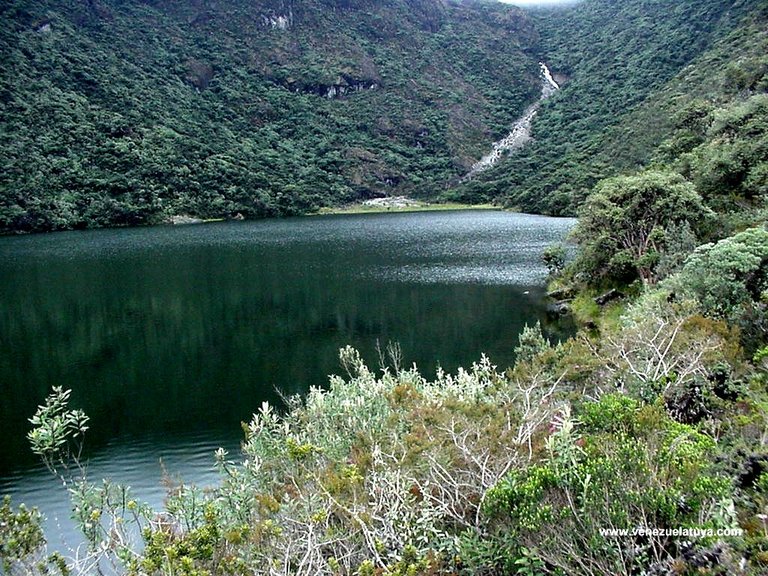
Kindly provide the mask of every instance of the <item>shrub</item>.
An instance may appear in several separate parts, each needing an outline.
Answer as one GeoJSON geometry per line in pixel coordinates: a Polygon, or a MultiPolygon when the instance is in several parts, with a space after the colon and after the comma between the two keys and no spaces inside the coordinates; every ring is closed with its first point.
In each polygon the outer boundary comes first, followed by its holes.
{"type": "Polygon", "coordinates": [[[633,434],[637,420],[636,414],[640,407],[639,402],[625,395],[613,393],[602,396],[598,402],[585,402],[581,408],[579,416],[585,430],[589,432],[603,432],[633,434]]]}
{"type": "Polygon", "coordinates": [[[665,230],[673,226],[696,225],[711,215],[692,184],[679,175],[669,172],[650,170],[637,175],[617,177],[601,181],[585,202],[574,236],[583,249],[575,263],[576,270],[583,272],[591,285],[606,282],[629,282],[633,274],[647,282],[655,281],[655,268],[664,242],[665,230]]]}
{"type": "Polygon", "coordinates": [[[537,321],[535,325],[530,327],[526,324],[518,337],[518,345],[515,349],[515,357],[516,361],[521,363],[530,362],[538,355],[550,348],[551,344],[543,335],[541,328],[540,322],[537,321]]]}
{"type": "Polygon", "coordinates": [[[564,269],[566,261],[566,252],[564,247],[560,244],[556,244],[547,247],[542,254],[542,260],[547,268],[549,275],[554,276],[560,274],[564,269]]]}
{"type": "Polygon", "coordinates": [[[682,271],[668,283],[674,292],[695,297],[701,305],[704,312],[710,315],[732,321],[739,317],[746,305],[760,303],[764,291],[768,288],[768,232],[763,228],[752,228],[724,240],[700,246],[688,257],[682,271]]]}
{"type": "Polygon", "coordinates": [[[5,573],[28,573],[38,561],[45,543],[41,523],[42,519],[40,513],[35,509],[29,510],[22,504],[17,511],[12,510],[10,496],[5,496],[0,507],[0,565],[5,573]]]}
{"type": "MultiPolygon", "coordinates": [[[[574,575],[632,573],[677,560],[685,537],[651,535],[619,536],[609,533],[610,529],[657,528],[690,526],[720,528],[735,525],[731,480],[708,472],[707,465],[715,446],[714,441],[692,427],[674,422],[659,405],[641,407],[637,402],[617,395],[608,395],[593,403],[584,403],[579,414],[586,424],[565,417],[558,421],[547,445],[558,448],[549,451],[546,458],[524,469],[514,470],[488,492],[483,510],[488,518],[487,550],[494,544],[514,559],[522,547],[536,551],[540,573],[574,575]]],[[[503,556],[496,567],[503,566],[503,556]]]]}

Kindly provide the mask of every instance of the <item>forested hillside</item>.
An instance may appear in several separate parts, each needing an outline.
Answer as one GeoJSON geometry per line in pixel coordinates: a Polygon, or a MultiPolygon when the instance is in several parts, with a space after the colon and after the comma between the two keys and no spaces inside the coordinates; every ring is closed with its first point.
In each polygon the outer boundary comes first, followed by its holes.
{"type": "Polygon", "coordinates": [[[494,198],[527,211],[561,214],[575,213],[594,184],[602,178],[650,164],[657,146],[674,130],[676,113],[695,97],[705,98],[713,107],[738,97],[765,67],[765,2],[754,1],[640,2],[629,0],[588,0],[568,9],[540,9],[529,12],[540,35],[539,52],[563,82],[563,89],[544,105],[533,125],[534,142],[493,170],[463,187],[449,192],[449,197],[475,201],[494,198]]]}
{"type": "Polygon", "coordinates": [[[531,52],[538,36],[520,10],[496,3],[448,3],[437,0],[297,0],[223,1],[13,0],[0,5],[0,53],[3,63],[0,83],[0,231],[40,231],[83,227],[155,223],[179,213],[203,218],[284,215],[386,194],[434,195],[464,171],[538,93],[538,65],[531,52]]]}
{"type": "Polygon", "coordinates": [[[200,218],[258,217],[297,214],[377,196],[404,194],[432,199],[499,202],[528,211],[573,214],[598,179],[650,163],[659,144],[675,130],[674,117],[696,95],[713,106],[736,97],[765,65],[765,6],[757,0],[683,2],[679,3],[587,0],[568,8],[522,10],[500,3],[433,0],[298,0],[222,1],[13,0],[0,6],[0,54],[4,62],[0,83],[0,231],[37,231],[100,226],[152,224],[181,213],[200,218]],[[460,179],[538,95],[538,60],[546,61],[564,87],[540,109],[533,125],[533,142],[493,169],[461,185],[460,179]]]}

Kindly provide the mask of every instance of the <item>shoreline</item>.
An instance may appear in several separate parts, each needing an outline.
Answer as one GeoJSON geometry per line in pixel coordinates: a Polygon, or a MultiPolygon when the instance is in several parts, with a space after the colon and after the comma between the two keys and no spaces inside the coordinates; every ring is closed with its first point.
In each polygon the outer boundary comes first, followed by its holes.
{"type": "Polygon", "coordinates": [[[412,201],[407,205],[402,206],[386,205],[367,205],[363,203],[357,203],[340,207],[325,207],[306,215],[311,216],[340,215],[353,214],[402,213],[415,212],[438,211],[479,210],[489,210],[504,211],[503,207],[491,204],[466,204],[450,202],[451,203],[435,203],[416,201],[412,201]]]}
{"type": "Polygon", "coordinates": [[[261,218],[230,218],[224,217],[206,218],[184,215],[176,215],[159,222],[129,225],[99,226],[91,228],[73,228],[38,231],[23,231],[17,230],[0,232],[0,238],[26,236],[86,230],[97,230],[172,227],[184,227],[218,223],[268,220],[289,217],[311,217],[331,215],[371,214],[443,211],[476,210],[517,212],[517,210],[505,208],[488,203],[482,204],[467,204],[451,202],[447,203],[436,203],[408,200],[408,205],[393,205],[387,204],[367,205],[363,203],[358,203],[336,207],[323,207],[318,210],[290,216],[269,216],[261,218]]]}

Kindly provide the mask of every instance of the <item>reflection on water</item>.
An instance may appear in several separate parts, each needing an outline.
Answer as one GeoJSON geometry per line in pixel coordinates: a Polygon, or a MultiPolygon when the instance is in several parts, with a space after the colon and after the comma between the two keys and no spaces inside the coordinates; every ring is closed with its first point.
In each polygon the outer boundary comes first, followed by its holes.
{"type": "Polygon", "coordinates": [[[359,348],[372,365],[377,363],[376,342],[399,341],[406,359],[430,374],[439,364],[449,371],[477,360],[484,351],[499,365],[508,365],[522,325],[547,318],[541,300],[545,272],[538,257],[548,244],[562,239],[574,221],[496,212],[429,213],[324,217],[197,226],[64,233],[0,239],[0,428],[4,441],[0,457],[0,492],[66,516],[56,483],[38,469],[25,441],[29,418],[54,384],[73,389],[73,404],[90,414],[92,427],[87,436],[92,475],[132,484],[143,497],[159,504],[162,500],[160,457],[171,471],[199,482],[211,481],[212,450],[221,445],[235,449],[240,437],[240,426],[264,400],[279,404],[279,394],[299,393],[327,382],[327,375],[338,371],[337,350],[348,343],[359,348]]]}

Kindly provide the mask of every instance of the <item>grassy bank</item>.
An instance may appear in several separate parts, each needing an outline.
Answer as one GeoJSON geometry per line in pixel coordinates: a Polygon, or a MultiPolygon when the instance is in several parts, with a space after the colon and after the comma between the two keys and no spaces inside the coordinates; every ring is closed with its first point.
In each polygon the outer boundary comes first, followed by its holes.
{"type": "Polygon", "coordinates": [[[444,211],[467,210],[503,210],[500,206],[489,204],[439,203],[434,203],[418,201],[414,201],[414,203],[409,205],[400,207],[392,206],[373,206],[360,203],[340,207],[330,208],[323,208],[312,215],[344,214],[357,214],[378,213],[403,212],[444,211]]]}

